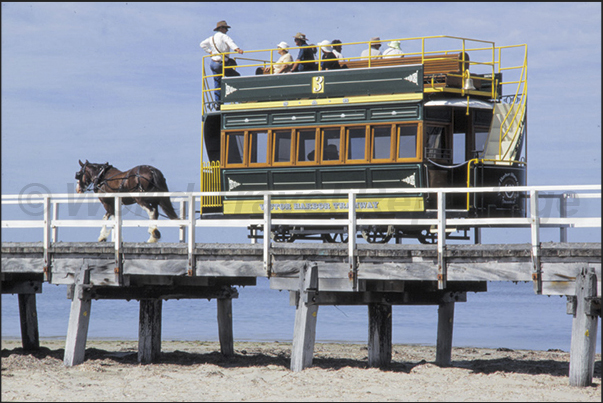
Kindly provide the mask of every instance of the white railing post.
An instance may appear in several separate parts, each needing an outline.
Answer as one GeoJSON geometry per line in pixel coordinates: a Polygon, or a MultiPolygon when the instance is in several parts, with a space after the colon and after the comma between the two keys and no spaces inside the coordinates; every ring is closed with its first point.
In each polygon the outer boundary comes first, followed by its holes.
{"type": "Polygon", "coordinates": [[[44,202],[43,206],[44,212],[43,244],[44,244],[44,264],[43,268],[45,276],[45,280],[49,282],[51,281],[50,253],[51,233],[51,206],[50,195],[46,194],[48,195],[44,195],[44,202]]]}
{"type": "Polygon", "coordinates": [[[264,228],[263,237],[263,252],[264,270],[266,273],[268,278],[270,278],[271,270],[270,241],[271,242],[271,194],[264,194],[264,211],[263,230],[264,228]]]}
{"type": "Polygon", "coordinates": [[[538,200],[538,190],[530,190],[530,218],[531,240],[532,270],[532,279],[534,283],[534,290],[536,294],[542,294],[542,276],[540,260],[541,260],[539,230],[540,222],[538,200]]]}
{"type": "Polygon", "coordinates": [[[358,281],[356,255],[357,255],[356,250],[356,195],[352,190],[348,194],[348,256],[350,272],[349,273],[349,277],[352,282],[352,289],[357,292],[358,286],[358,281]]]}
{"type": "Polygon", "coordinates": [[[52,214],[52,221],[51,225],[52,237],[52,242],[57,242],[58,240],[58,227],[55,226],[54,223],[58,218],[59,202],[54,202],[56,203],[52,203],[53,207],[52,214]]]}
{"type": "MultiPolygon", "coordinates": [[[[184,200],[180,200],[179,213],[181,221],[186,219],[186,201],[184,200]]],[[[184,226],[180,226],[179,231],[179,241],[180,243],[184,243],[186,238],[185,237],[185,228],[184,226]]]]}
{"type": "Polygon", "coordinates": [[[120,285],[123,284],[123,271],[122,248],[122,221],[121,198],[120,196],[115,196],[114,201],[115,205],[114,212],[114,221],[113,236],[115,255],[115,269],[116,279],[120,285]]]}
{"type": "MultiPolygon", "coordinates": [[[[188,275],[193,277],[196,273],[196,262],[194,254],[195,241],[195,225],[196,221],[195,216],[195,196],[191,194],[188,197],[188,226],[188,275]]],[[[202,195],[201,198],[202,201],[202,195]]]]}
{"type": "Polygon", "coordinates": [[[446,289],[447,271],[445,255],[446,245],[446,194],[442,191],[438,191],[437,196],[437,211],[438,217],[437,240],[438,262],[438,273],[437,277],[438,281],[438,289],[446,289]]]}
{"type": "MultiPolygon", "coordinates": [[[[566,218],[567,216],[567,199],[568,195],[564,192],[559,199],[560,205],[560,218],[566,218]]],[[[565,243],[567,242],[567,227],[561,225],[560,230],[560,242],[565,243]]]]}

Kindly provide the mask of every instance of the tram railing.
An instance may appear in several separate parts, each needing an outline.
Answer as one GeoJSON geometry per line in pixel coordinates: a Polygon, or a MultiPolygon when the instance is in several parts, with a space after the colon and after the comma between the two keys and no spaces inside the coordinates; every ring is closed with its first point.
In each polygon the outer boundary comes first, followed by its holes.
{"type": "MultiPolygon", "coordinates": [[[[488,227],[497,226],[530,228],[534,276],[540,272],[540,228],[560,227],[563,241],[567,239],[564,229],[574,227],[601,228],[600,203],[596,214],[587,217],[574,215],[568,216],[567,210],[562,210],[559,217],[552,217],[549,209],[539,209],[539,198],[558,198],[562,207],[561,200],[574,199],[601,199],[601,185],[576,185],[572,186],[521,186],[470,188],[371,189],[241,192],[186,192],[146,193],[145,197],[171,197],[172,201],[180,204],[180,219],[168,220],[124,219],[121,202],[123,198],[140,196],[140,193],[104,193],[102,198],[115,198],[115,217],[108,220],[98,219],[66,219],[57,217],[59,206],[65,204],[98,203],[99,194],[52,194],[30,195],[25,201],[22,195],[2,195],[3,218],[7,216],[6,209],[9,205],[42,205],[42,219],[10,220],[2,219],[2,229],[40,229],[44,251],[45,267],[49,267],[51,248],[58,240],[58,228],[68,228],[111,227],[117,267],[121,266],[124,241],[122,230],[129,227],[146,227],[150,226],[179,228],[180,234],[179,241],[187,244],[189,259],[189,273],[194,273],[195,260],[194,251],[196,241],[195,232],[196,228],[221,227],[242,227],[259,226],[264,229],[279,225],[300,226],[346,226],[349,234],[357,234],[357,226],[434,226],[437,231],[438,271],[438,284],[441,289],[446,287],[446,271],[445,256],[447,228],[462,227],[488,227]],[[518,192],[529,198],[529,214],[525,217],[495,218],[447,218],[446,199],[449,194],[470,193],[505,192],[518,192]],[[370,194],[380,195],[414,193],[437,193],[437,218],[412,218],[400,219],[361,218],[357,217],[356,201],[358,197],[370,194]],[[274,197],[286,196],[301,197],[305,195],[335,195],[348,197],[348,213],[346,218],[331,219],[328,215],[320,219],[290,218],[272,217],[272,201],[274,197]],[[202,197],[263,197],[263,215],[253,218],[219,218],[206,219],[196,218],[202,197]]],[[[354,286],[356,290],[358,274],[356,236],[348,236],[347,246],[351,277],[355,280],[354,286]]],[[[263,258],[266,275],[271,276],[271,230],[263,230],[263,258]]]]}

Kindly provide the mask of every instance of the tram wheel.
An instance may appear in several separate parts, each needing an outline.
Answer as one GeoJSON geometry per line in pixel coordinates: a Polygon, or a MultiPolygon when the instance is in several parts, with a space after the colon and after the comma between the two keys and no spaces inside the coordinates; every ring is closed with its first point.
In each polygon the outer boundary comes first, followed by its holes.
{"type": "Polygon", "coordinates": [[[361,230],[362,235],[365,240],[369,243],[386,243],[390,241],[395,232],[394,227],[392,225],[385,227],[376,227],[378,228],[373,227],[361,230]]]}
{"type": "Polygon", "coordinates": [[[348,243],[348,238],[347,234],[341,233],[335,233],[333,234],[321,234],[321,238],[324,244],[325,243],[348,243]]]}

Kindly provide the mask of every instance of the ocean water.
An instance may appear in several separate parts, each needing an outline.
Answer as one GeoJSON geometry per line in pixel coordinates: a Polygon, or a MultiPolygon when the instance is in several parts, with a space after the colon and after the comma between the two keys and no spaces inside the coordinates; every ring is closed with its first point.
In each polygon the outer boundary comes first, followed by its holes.
{"type": "MultiPolygon", "coordinates": [[[[541,350],[555,349],[570,351],[572,316],[566,313],[566,297],[534,295],[532,283],[488,282],[488,292],[467,293],[467,302],[455,304],[453,347],[472,347],[541,350]]],[[[238,287],[239,298],[233,300],[233,324],[235,341],[291,342],[293,334],[295,307],[289,305],[289,293],[285,291],[271,290],[267,279],[259,278],[256,286],[238,287]]],[[[218,341],[216,300],[164,300],[162,319],[162,340],[218,341]]],[[[139,305],[137,301],[100,300],[92,302],[88,339],[137,340],[139,305]]],[[[323,342],[365,343],[368,339],[368,315],[366,306],[321,306],[318,311],[316,341],[323,342]]],[[[413,344],[435,346],[437,334],[437,306],[393,306],[393,344],[413,344]]],[[[36,295],[40,338],[66,338],[71,301],[66,298],[67,286],[43,284],[43,293],[36,295]]],[[[2,295],[2,338],[20,338],[18,303],[16,295],[2,295]]],[[[596,352],[601,353],[600,322],[596,352]]]]}

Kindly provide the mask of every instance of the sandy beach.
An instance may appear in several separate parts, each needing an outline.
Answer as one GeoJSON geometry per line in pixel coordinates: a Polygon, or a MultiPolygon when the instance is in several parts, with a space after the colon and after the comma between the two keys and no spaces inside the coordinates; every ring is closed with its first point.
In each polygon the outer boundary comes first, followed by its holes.
{"type": "Polygon", "coordinates": [[[560,351],[536,351],[472,348],[453,348],[451,367],[443,368],[434,365],[435,347],[394,345],[392,365],[386,369],[367,368],[367,346],[356,344],[316,344],[313,367],[297,373],[289,371],[291,345],[287,343],[235,342],[235,358],[225,358],[220,354],[218,342],[162,341],[162,353],[158,363],[143,366],[137,363],[137,341],[106,341],[88,340],[85,363],[71,368],[63,366],[64,340],[42,340],[40,351],[32,354],[22,351],[20,340],[2,340],[2,401],[592,401],[601,402],[601,355],[596,356],[594,386],[583,388],[569,386],[569,353],[560,351]]]}

